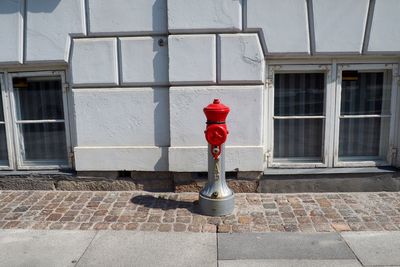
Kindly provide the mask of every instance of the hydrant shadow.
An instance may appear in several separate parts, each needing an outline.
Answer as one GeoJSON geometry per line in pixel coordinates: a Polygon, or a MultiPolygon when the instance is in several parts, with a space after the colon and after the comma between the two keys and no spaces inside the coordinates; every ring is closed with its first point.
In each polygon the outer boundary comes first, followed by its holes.
{"type": "Polygon", "coordinates": [[[149,208],[154,209],[169,210],[178,209],[185,209],[192,213],[201,215],[199,207],[198,200],[193,201],[191,200],[184,201],[178,200],[176,195],[168,196],[158,195],[160,196],[146,195],[139,195],[131,198],[131,202],[138,205],[149,208]]]}

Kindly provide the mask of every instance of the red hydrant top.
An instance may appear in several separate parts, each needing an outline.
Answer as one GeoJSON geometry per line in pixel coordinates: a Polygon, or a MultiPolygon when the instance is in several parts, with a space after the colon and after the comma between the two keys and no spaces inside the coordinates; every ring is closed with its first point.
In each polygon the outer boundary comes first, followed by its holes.
{"type": "Polygon", "coordinates": [[[206,139],[211,146],[211,152],[215,160],[217,160],[222,151],[221,147],[226,141],[228,133],[227,127],[225,121],[230,110],[230,108],[220,103],[220,99],[214,99],[213,103],[204,108],[204,112],[207,118],[207,127],[205,131],[205,135],[206,139]]]}
{"type": "Polygon", "coordinates": [[[230,108],[222,104],[221,104],[219,99],[214,99],[213,103],[208,105],[208,106],[203,109],[205,114],[207,118],[207,122],[210,124],[215,123],[220,123],[225,122],[227,116],[230,111],[230,108]]]}

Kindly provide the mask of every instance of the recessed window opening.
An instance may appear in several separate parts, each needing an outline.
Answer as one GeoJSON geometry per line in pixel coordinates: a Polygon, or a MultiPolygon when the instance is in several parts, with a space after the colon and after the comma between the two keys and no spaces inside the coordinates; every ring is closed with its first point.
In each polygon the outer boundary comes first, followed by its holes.
{"type": "Polygon", "coordinates": [[[324,124],[325,117],[324,113],[325,77],[324,73],[280,73],[275,75],[274,124],[274,158],[278,161],[322,161],[324,124]]]}
{"type": "Polygon", "coordinates": [[[8,80],[8,88],[2,88],[3,96],[1,100],[3,113],[0,113],[0,166],[7,166],[11,169],[49,169],[64,168],[69,166],[68,158],[69,144],[67,101],[65,88],[64,75],[62,72],[44,72],[40,73],[12,73],[2,78],[8,80]],[[6,100],[7,107],[3,105],[6,100]],[[6,160],[11,158],[11,162],[6,160]]]}
{"type": "Polygon", "coordinates": [[[339,161],[349,161],[370,159],[373,160],[385,160],[388,147],[390,119],[390,112],[391,90],[385,83],[386,76],[384,71],[373,72],[343,71],[342,80],[342,89],[340,115],[339,156],[339,161]]]}
{"type": "Polygon", "coordinates": [[[269,85],[268,98],[270,118],[268,122],[267,132],[267,161],[268,167],[296,168],[388,166],[392,164],[394,136],[394,126],[396,110],[396,95],[397,85],[392,74],[398,71],[398,64],[339,64],[333,66],[327,65],[271,65],[269,69],[269,85]],[[336,71],[330,71],[334,66],[336,71]]]}

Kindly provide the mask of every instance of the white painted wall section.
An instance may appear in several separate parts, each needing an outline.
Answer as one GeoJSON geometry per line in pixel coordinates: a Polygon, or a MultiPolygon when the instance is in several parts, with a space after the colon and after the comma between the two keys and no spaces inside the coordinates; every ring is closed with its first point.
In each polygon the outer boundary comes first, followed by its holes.
{"type": "Polygon", "coordinates": [[[257,34],[222,34],[218,36],[218,42],[220,54],[220,61],[219,66],[220,68],[218,80],[219,83],[241,83],[264,84],[264,78],[265,68],[264,57],[261,45],[257,34]]]}
{"type": "Polygon", "coordinates": [[[113,34],[111,35],[128,34],[136,35],[143,34],[163,34],[167,33],[167,0],[88,0],[89,12],[89,34],[94,35],[113,34]]]}
{"type": "Polygon", "coordinates": [[[188,32],[192,33],[201,32],[236,32],[241,30],[242,26],[242,0],[168,0],[168,22],[169,32],[174,33],[181,33],[188,32]]]}
{"type": "Polygon", "coordinates": [[[26,1],[27,10],[26,59],[27,62],[40,62],[44,61],[51,62],[68,62],[69,51],[70,47],[70,34],[77,36],[82,36],[86,34],[86,27],[84,17],[84,0],[32,0],[26,1]]]}
{"type": "Polygon", "coordinates": [[[169,94],[167,88],[115,88],[111,89],[77,89],[73,90],[74,108],[76,116],[77,142],[77,146],[169,146],[169,119],[168,102],[169,94]]]}
{"type": "MultiPolygon", "coordinates": [[[[207,147],[201,146],[203,147],[169,147],[169,170],[175,172],[204,172],[208,171],[207,158],[208,160],[207,151],[207,147]]],[[[263,146],[228,146],[226,149],[226,154],[225,163],[226,171],[263,171],[263,146]]]]}
{"type": "Polygon", "coordinates": [[[106,171],[125,170],[148,171],[168,171],[168,148],[150,147],[98,147],[94,148],[88,147],[75,147],[75,161],[76,165],[75,167],[77,171],[106,171]]]}
{"type": "Polygon", "coordinates": [[[120,58],[119,60],[121,68],[121,84],[126,85],[168,85],[168,56],[167,39],[163,37],[125,37],[119,39],[120,51],[120,58]],[[163,46],[159,45],[161,41],[163,46]]]}
{"type": "Polygon", "coordinates": [[[171,138],[171,146],[202,146],[207,144],[204,136],[204,132],[206,125],[206,118],[203,112],[203,108],[212,102],[214,98],[220,98],[222,103],[232,108],[227,119],[227,125],[230,133],[227,142],[227,146],[256,146],[262,144],[261,136],[262,130],[262,108],[263,98],[262,94],[263,86],[193,86],[191,87],[170,87],[170,116],[171,138]]]}
{"type": "Polygon", "coordinates": [[[23,59],[23,0],[18,0],[16,1],[0,1],[0,63],[22,63],[23,59]]]}
{"type": "Polygon", "coordinates": [[[368,11],[368,0],[337,0],[333,1],[325,0],[313,0],[313,6],[315,37],[315,48],[317,53],[355,53],[360,54],[362,49],[364,34],[368,11]]]}
{"type": "Polygon", "coordinates": [[[74,39],[73,44],[71,62],[71,81],[74,86],[117,85],[118,83],[118,73],[117,50],[117,38],[97,38],[95,39],[74,39]]]}
{"type": "Polygon", "coordinates": [[[204,34],[202,35],[170,35],[168,39],[169,55],[169,79],[171,84],[212,84],[216,82],[216,35],[204,34]]]}
{"type": "Polygon", "coordinates": [[[368,46],[368,53],[381,52],[399,52],[400,50],[400,1],[396,0],[377,0],[375,4],[368,46]]]}
{"type": "Polygon", "coordinates": [[[267,51],[267,53],[273,54],[278,53],[309,54],[309,36],[306,0],[247,0],[247,10],[246,14],[247,18],[247,30],[261,29],[263,35],[265,44],[264,47],[267,51]]]}

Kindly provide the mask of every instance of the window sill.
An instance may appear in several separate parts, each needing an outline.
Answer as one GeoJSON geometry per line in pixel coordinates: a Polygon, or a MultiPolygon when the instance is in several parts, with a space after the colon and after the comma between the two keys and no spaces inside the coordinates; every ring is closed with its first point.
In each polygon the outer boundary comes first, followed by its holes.
{"type": "Polygon", "coordinates": [[[0,171],[0,178],[3,177],[13,176],[30,177],[37,177],[56,176],[74,176],[74,171],[72,170],[45,170],[27,171],[17,170],[19,171],[9,170],[3,170],[5,171],[0,171]]]}
{"type": "Polygon", "coordinates": [[[268,168],[264,169],[264,175],[293,175],[316,174],[346,174],[369,173],[393,173],[399,170],[393,167],[365,167],[363,168],[319,168],[299,169],[301,168],[296,169],[274,168],[268,168]]]}

